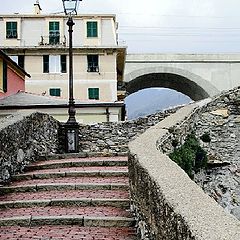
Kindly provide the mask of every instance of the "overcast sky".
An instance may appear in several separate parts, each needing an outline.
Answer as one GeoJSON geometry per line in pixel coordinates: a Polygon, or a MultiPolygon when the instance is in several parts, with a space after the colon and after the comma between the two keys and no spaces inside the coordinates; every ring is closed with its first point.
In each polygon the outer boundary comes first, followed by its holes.
{"type": "MultiPolygon", "coordinates": [[[[83,0],[80,4],[78,13],[109,13],[116,14],[119,25],[119,40],[127,45],[129,53],[186,53],[215,53],[230,52],[235,53],[240,51],[240,0],[83,0]]],[[[18,13],[33,13],[33,4],[37,1],[35,0],[14,0],[8,1],[4,0],[0,0],[0,14],[20,12],[18,13]]],[[[39,0],[44,13],[57,13],[63,11],[62,0],[39,0]]]]}

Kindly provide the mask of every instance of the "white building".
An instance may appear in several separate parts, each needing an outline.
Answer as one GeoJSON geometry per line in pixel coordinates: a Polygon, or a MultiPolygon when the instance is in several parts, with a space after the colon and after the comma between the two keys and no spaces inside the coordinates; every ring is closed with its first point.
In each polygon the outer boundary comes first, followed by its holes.
{"type": "MultiPolygon", "coordinates": [[[[15,14],[11,15],[0,15],[0,47],[31,75],[31,79],[26,79],[26,91],[43,95],[60,96],[64,98],[68,98],[68,28],[66,24],[68,18],[64,15],[42,15],[40,5],[36,2],[34,14],[28,15],[15,14]]],[[[115,15],[104,14],[102,15],[80,15],[74,16],[73,38],[74,98],[83,102],[88,102],[92,103],[97,102],[112,103],[117,101],[117,83],[122,80],[124,72],[124,66],[126,51],[126,47],[118,45],[117,38],[117,25],[115,15]]]]}

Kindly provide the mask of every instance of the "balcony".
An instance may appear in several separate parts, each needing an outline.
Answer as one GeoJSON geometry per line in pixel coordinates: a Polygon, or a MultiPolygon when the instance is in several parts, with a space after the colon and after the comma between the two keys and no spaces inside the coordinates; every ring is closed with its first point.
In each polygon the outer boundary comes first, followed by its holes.
{"type": "Polygon", "coordinates": [[[43,46],[47,45],[49,46],[53,45],[54,46],[59,45],[66,46],[66,36],[61,37],[59,33],[53,33],[47,36],[41,36],[40,38],[40,42],[38,44],[39,46],[43,46]]]}

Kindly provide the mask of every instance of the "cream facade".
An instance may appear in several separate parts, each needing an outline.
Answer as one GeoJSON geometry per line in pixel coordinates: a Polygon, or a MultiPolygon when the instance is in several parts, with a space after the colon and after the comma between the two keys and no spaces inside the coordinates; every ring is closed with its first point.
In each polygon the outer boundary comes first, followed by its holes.
{"type": "MultiPolygon", "coordinates": [[[[26,80],[26,91],[43,95],[60,96],[64,98],[68,98],[68,78],[69,74],[68,63],[68,34],[67,17],[63,15],[43,15],[38,11],[34,11],[39,14],[27,15],[23,15],[17,14],[0,16],[0,47],[22,65],[26,72],[30,73],[31,78],[26,80]]],[[[117,95],[117,83],[123,79],[126,47],[118,45],[117,38],[117,25],[115,15],[82,15],[80,16],[74,16],[73,39],[74,98],[86,102],[114,102],[118,100],[117,95]]]]}

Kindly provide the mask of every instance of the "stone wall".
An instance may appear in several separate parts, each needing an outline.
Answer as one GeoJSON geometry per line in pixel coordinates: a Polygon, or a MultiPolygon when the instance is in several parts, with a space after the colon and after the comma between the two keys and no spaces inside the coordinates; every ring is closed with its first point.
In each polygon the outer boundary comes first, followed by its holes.
{"type": "Polygon", "coordinates": [[[194,110],[192,114],[188,116],[185,120],[172,127],[161,144],[158,144],[159,149],[165,153],[169,153],[173,151],[174,148],[172,144],[173,141],[178,143],[178,146],[182,145],[187,134],[194,131],[201,145],[207,153],[209,161],[207,169],[194,174],[194,181],[203,188],[205,192],[216,200],[226,210],[236,216],[240,221],[240,177],[239,173],[240,165],[240,146],[239,142],[240,136],[240,87],[239,87],[215,97],[212,101],[206,100],[203,106],[194,110]],[[205,133],[208,134],[211,140],[208,144],[201,140],[201,136],[205,133]]]}
{"type": "Polygon", "coordinates": [[[220,96],[220,98],[216,99],[205,107],[204,107],[195,124],[195,129],[196,134],[199,139],[204,132],[209,135],[211,141],[208,143],[201,142],[202,146],[208,154],[209,162],[209,168],[195,174],[195,182],[203,188],[206,193],[212,197],[227,211],[231,213],[240,220],[240,142],[239,144],[240,136],[240,88],[237,88],[220,96]]]}
{"type": "Polygon", "coordinates": [[[178,108],[170,109],[164,112],[160,112],[156,114],[145,117],[139,118],[135,120],[122,122],[113,122],[99,123],[91,125],[81,125],[80,128],[79,142],[80,146],[80,151],[85,152],[100,152],[113,155],[123,154],[128,152],[128,143],[144,132],[148,128],[158,123],[166,117],[170,115],[175,112],[179,107],[178,108]]]}
{"type": "Polygon", "coordinates": [[[4,118],[0,120],[0,140],[1,138],[0,147],[0,184],[10,181],[11,176],[22,171],[27,164],[31,162],[36,160],[39,155],[46,155],[58,152],[58,132],[59,124],[56,120],[49,116],[45,114],[38,113],[34,113],[30,115],[12,115],[8,117],[4,118]]]}
{"type": "MultiPolygon", "coordinates": [[[[236,240],[240,238],[240,230],[239,223],[236,218],[225,212],[223,208],[215,201],[203,192],[201,188],[194,183],[174,162],[170,160],[166,154],[173,150],[173,139],[180,145],[184,142],[186,136],[191,130],[196,130],[198,138],[208,129],[209,119],[204,123],[198,116],[206,116],[212,111],[228,106],[228,109],[235,109],[233,113],[237,113],[237,105],[239,93],[239,88],[223,95],[219,96],[211,102],[207,100],[184,107],[177,112],[148,130],[129,144],[130,153],[129,162],[130,185],[132,202],[132,206],[138,219],[139,225],[139,229],[142,239],[206,239],[211,240],[215,239],[236,240]],[[202,130],[205,123],[206,129],[202,130]]],[[[238,144],[236,132],[240,132],[237,123],[238,116],[233,116],[233,122],[229,121],[230,126],[235,127],[236,131],[230,131],[228,135],[234,141],[238,144]]],[[[215,144],[215,151],[222,146],[215,144]]],[[[213,142],[218,136],[213,135],[213,142]]],[[[232,151],[231,146],[228,152],[232,151]]]]}

